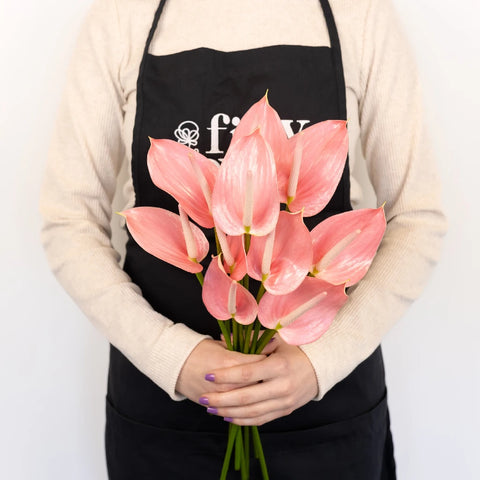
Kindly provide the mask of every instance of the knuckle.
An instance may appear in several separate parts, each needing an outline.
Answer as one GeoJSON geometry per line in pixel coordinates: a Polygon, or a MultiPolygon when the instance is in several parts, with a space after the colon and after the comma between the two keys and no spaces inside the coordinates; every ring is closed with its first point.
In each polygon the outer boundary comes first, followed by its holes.
{"type": "Polygon", "coordinates": [[[251,376],[251,370],[249,366],[242,366],[240,370],[240,376],[242,380],[242,381],[247,382],[250,380],[251,376]]]}

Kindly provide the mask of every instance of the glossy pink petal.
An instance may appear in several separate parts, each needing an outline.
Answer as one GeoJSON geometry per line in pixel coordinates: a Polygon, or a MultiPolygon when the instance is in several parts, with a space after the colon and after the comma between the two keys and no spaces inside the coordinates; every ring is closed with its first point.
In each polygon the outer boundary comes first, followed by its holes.
{"type": "Polygon", "coordinates": [[[225,320],[233,318],[239,323],[246,325],[251,324],[256,318],[258,307],[255,299],[249,291],[232,279],[225,273],[220,256],[213,258],[206,272],[202,292],[202,298],[205,305],[210,314],[215,318],[219,320],[225,320]]]}
{"type": "Polygon", "coordinates": [[[229,235],[237,236],[247,233],[255,235],[265,235],[274,229],[279,213],[279,204],[276,173],[272,151],[258,130],[248,136],[242,137],[230,146],[220,167],[212,197],[212,210],[215,223],[221,230],[229,235]]]}
{"type": "Polygon", "coordinates": [[[315,341],[327,330],[340,308],[344,305],[348,298],[345,293],[344,286],[335,286],[316,278],[306,277],[303,283],[294,291],[286,295],[277,296],[265,293],[260,302],[258,314],[259,321],[264,327],[278,330],[280,336],[288,343],[294,345],[301,345],[315,341]]]}
{"type": "Polygon", "coordinates": [[[288,140],[288,147],[279,165],[277,163],[279,190],[281,201],[287,203],[290,211],[298,211],[304,208],[304,217],[313,216],[322,210],[328,203],[335,191],[343,172],[348,151],[348,135],[345,121],[335,120],[330,120],[315,124],[296,134],[288,140]]]}
{"type": "Polygon", "coordinates": [[[145,250],[152,255],[179,268],[191,273],[201,272],[203,268],[198,262],[202,261],[208,253],[209,243],[202,231],[193,223],[189,222],[196,246],[197,258],[192,260],[188,254],[182,223],[179,216],[164,209],[152,207],[137,207],[120,212],[126,219],[128,229],[136,242],[145,250]]]}
{"type": "Polygon", "coordinates": [[[213,228],[213,220],[211,212],[211,195],[218,171],[218,165],[194,150],[174,141],[166,139],[159,140],[151,139],[151,145],[147,156],[148,168],[154,184],[174,197],[182,206],[190,217],[203,227],[213,228]]]}
{"type": "Polygon", "coordinates": [[[350,211],[330,217],[319,224],[311,231],[314,251],[312,272],[316,277],[337,285],[345,283],[350,286],[358,282],[366,273],[373,259],[387,227],[383,206],[376,209],[362,209],[350,211]]]}
{"type": "Polygon", "coordinates": [[[310,233],[303,222],[301,211],[294,214],[282,211],[280,215],[274,232],[265,237],[252,237],[247,259],[248,274],[253,278],[262,281],[266,290],[273,295],[282,295],[293,291],[300,285],[311,268],[312,256],[312,243],[310,233]]]}
{"type": "Polygon", "coordinates": [[[287,145],[287,135],[280,118],[276,110],[272,108],[268,102],[267,93],[263,98],[250,107],[250,108],[244,115],[235,130],[232,139],[232,144],[240,138],[249,135],[259,128],[261,133],[271,148],[276,162],[280,160],[281,156],[287,145]]]}
{"type": "Polygon", "coordinates": [[[244,236],[226,236],[218,227],[216,230],[218,239],[221,245],[224,269],[229,274],[232,279],[239,281],[246,275],[247,271],[246,253],[244,247],[244,236]]]}

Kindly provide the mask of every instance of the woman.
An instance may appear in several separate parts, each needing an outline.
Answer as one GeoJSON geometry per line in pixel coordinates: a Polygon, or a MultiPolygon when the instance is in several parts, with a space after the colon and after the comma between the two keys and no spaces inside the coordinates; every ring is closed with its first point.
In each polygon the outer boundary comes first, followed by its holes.
{"type": "Polygon", "coordinates": [[[114,480],[159,478],[218,478],[225,447],[226,420],[242,425],[260,425],[271,478],[395,479],[395,471],[380,340],[420,292],[437,257],[445,225],[439,202],[439,190],[422,123],[420,94],[414,66],[389,0],[224,1],[96,0],[82,29],[54,137],[42,197],[43,241],[53,269],[62,284],[111,343],[105,437],[109,478],[114,480]],[[324,119],[349,119],[350,158],[332,202],[309,225],[359,204],[362,192],[352,175],[360,144],[379,204],[386,202],[387,232],[369,274],[350,292],[350,299],[321,340],[297,348],[276,340],[269,346],[269,355],[247,356],[226,350],[218,339],[217,327],[204,309],[195,278],[148,255],[130,237],[123,269],[118,266],[118,255],[110,244],[111,203],[122,162],[132,165],[124,189],[128,206],[148,205],[176,209],[176,203],[152,184],[145,164],[149,138],[170,138],[195,148],[210,158],[221,160],[240,116],[269,89],[270,103],[279,111],[288,134],[324,119]]]}

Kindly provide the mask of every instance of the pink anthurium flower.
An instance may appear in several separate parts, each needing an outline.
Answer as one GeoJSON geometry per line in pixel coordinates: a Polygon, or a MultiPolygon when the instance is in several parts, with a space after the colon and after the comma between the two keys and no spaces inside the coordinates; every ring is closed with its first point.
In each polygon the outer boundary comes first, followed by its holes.
{"type": "Polygon", "coordinates": [[[316,340],[327,330],[340,308],[344,305],[348,298],[343,285],[336,286],[312,277],[306,277],[301,285],[294,291],[286,295],[272,295],[268,292],[264,294],[259,305],[258,317],[260,322],[264,327],[277,330],[279,334],[288,344],[299,345],[310,343],[316,340]]]}
{"type": "Polygon", "coordinates": [[[244,245],[244,236],[227,236],[218,228],[216,228],[217,236],[221,247],[224,267],[226,272],[229,274],[232,279],[239,281],[247,274],[247,266],[246,255],[244,245]]]}
{"type": "Polygon", "coordinates": [[[227,275],[223,267],[221,256],[215,256],[212,260],[206,272],[202,292],[202,298],[205,305],[210,314],[215,318],[219,320],[227,320],[231,318],[243,325],[250,325],[255,319],[257,314],[258,308],[256,300],[250,292],[227,275]]]}
{"type": "Polygon", "coordinates": [[[315,124],[296,134],[288,140],[288,147],[277,166],[278,183],[281,202],[287,203],[290,211],[298,211],[303,208],[305,217],[313,216],[321,211],[327,204],[333,195],[343,172],[348,151],[348,135],[345,121],[337,120],[330,120],[315,124]]]}
{"type": "Polygon", "coordinates": [[[313,266],[310,270],[314,276],[336,285],[345,284],[350,286],[358,282],[367,272],[384,234],[386,226],[385,214],[382,206],[376,209],[365,209],[353,210],[330,217],[319,224],[311,231],[313,246],[313,266]]]}
{"type": "Polygon", "coordinates": [[[211,197],[219,166],[196,151],[174,141],[166,139],[158,140],[150,138],[151,144],[147,158],[148,168],[154,184],[174,197],[182,206],[190,217],[200,225],[207,228],[214,227],[211,209],[211,197]]]}
{"type": "Polygon", "coordinates": [[[127,226],[135,241],[145,250],[152,255],[179,268],[191,273],[199,273],[204,269],[199,262],[205,258],[209,250],[209,244],[203,232],[194,224],[188,221],[185,213],[181,211],[181,216],[164,209],[153,207],[135,207],[119,213],[126,218],[127,226]]]}
{"type": "Polygon", "coordinates": [[[245,233],[255,235],[266,235],[274,229],[279,213],[279,203],[275,165],[272,152],[261,133],[257,130],[250,135],[240,138],[230,146],[220,167],[212,196],[212,210],[215,223],[221,230],[229,235],[238,236],[245,233]]]}
{"type": "Polygon", "coordinates": [[[283,295],[294,290],[301,284],[311,267],[312,255],[312,243],[310,234],[302,219],[302,212],[292,213],[281,211],[274,231],[263,237],[252,237],[250,248],[247,257],[247,266],[249,276],[261,281],[268,292],[274,295],[283,295]]]}
{"type": "Polygon", "coordinates": [[[280,118],[277,112],[269,104],[267,96],[267,92],[264,97],[249,108],[242,118],[235,130],[231,142],[232,144],[240,138],[249,135],[259,128],[261,133],[271,148],[276,162],[280,160],[282,152],[287,148],[287,135],[280,118]]]}

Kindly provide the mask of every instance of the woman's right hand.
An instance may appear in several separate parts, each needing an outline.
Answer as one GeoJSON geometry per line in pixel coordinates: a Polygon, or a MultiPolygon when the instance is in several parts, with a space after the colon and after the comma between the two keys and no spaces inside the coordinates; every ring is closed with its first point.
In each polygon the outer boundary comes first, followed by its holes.
{"type": "Polygon", "coordinates": [[[249,385],[251,383],[239,384],[224,384],[218,385],[205,379],[205,375],[215,369],[224,368],[245,364],[249,364],[264,359],[266,355],[245,354],[228,350],[223,342],[218,340],[207,339],[201,341],[194,349],[185,362],[178,377],[176,387],[176,391],[184,395],[195,403],[199,403],[200,396],[209,392],[222,392],[249,385]]]}

